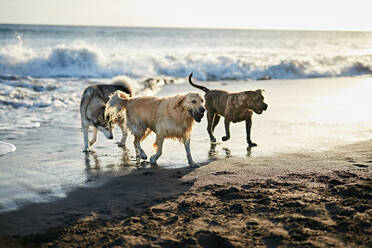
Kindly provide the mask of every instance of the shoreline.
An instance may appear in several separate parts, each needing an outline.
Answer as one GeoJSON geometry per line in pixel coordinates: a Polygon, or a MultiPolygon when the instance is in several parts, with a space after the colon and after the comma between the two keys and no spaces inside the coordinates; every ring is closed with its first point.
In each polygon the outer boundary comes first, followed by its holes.
{"type": "MultiPolygon", "coordinates": [[[[265,96],[270,107],[264,114],[253,116],[252,140],[259,145],[247,153],[245,140],[242,136],[242,132],[245,128],[244,122],[231,124],[231,138],[227,141],[219,143],[215,149],[211,149],[208,135],[206,131],[207,123],[206,118],[194,125],[191,140],[191,150],[194,161],[201,164],[226,157],[254,157],[269,156],[286,152],[324,151],[336,146],[371,139],[372,114],[368,97],[372,84],[371,78],[345,78],[337,79],[273,80],[252,82],[232,81],[230,83],[214,82],[205,83],[207,87],[236,91],[261,88],[266,89],[265,96]]],[[[16,151],[0,156],[1,171],[0,180],[0,212],[14,209],[33,202],[43,202],[65,197],[66,193],[77,187],[88,186],[111,174],[115,176],[126,174],[129,170],[127,165],[135,163],[133,141],[133,136],[129,135],[127,146],[129,152],[125,152],[114,143],[121,138],[120,128],[115,128],[115,140],[107,140],[102,133],[98,133],[98,140],[94,147],[96,152],[86,156],[82,151],[82,137],[80,117],[77,104],[72,108],[59,107],[55,109],[45,108],[30,110],[10,111],[3,117],[13,123],[17,116],[24,116],[21,122],[10,130],[0,131],[1,139],[16,146],[16,151]]],[[[158,162],[161,167],[174,169],[186,166],[187,161],[182,144],[167,139],[164,143],[163,153],[158,162]]],[[[186,84],[170,84],[160,88],[156,95],[163,96],[198,90],[186,84]]],[[[149,156],[154,153],[153,144],[156,135],[152,134],[141,144],[149,156]]],[[[215,136],[219,142],[225,132],[222,120],[215,130],[215,136]]],[[[70,86],[78,82],[69,82],[70,86]]],[[[85,88],[81,84],[79,90],[85,88]]],[[[146,163],[140,166],[148,167],[146,163]]]]}
{"type": "Polygon", "coordinates": [[[196,169],[185,168],[173,169],[152,168],[136,170],[126,175],[116,177],[101,186],[92,188],[79,188],[69,193],[66,198],[49,203],[40,203],[28,205],[18,210],[0,214],[0,244],[5,247],[55,246],[64,247],[87,246],[109,246],[118,245],[126,247],[137,245],[183,246],[202,247],[217,245],[235,247],[263,245],[274,247],[282,245],[325,247],[330,245],[349,247],[357,245],[361,247],[371,247],[372,241],[372,140],[334,148],[324,152],[306,152],[249,158],[227,158],[213,161],[196,169]]]}

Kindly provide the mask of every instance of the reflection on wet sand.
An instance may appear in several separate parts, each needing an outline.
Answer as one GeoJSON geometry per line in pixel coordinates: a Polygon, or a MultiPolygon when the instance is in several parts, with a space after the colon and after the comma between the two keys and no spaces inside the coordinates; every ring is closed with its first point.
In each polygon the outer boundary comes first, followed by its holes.
{"type": "Polygon", "coordinates": [[[105,154],[98,155],[94,150],[84,155],[85,170],[87,179],[86,182],[91,182],[95,181],[99,178],[108,173],[123,174],[130,173],[134,169],[136,169],[134,165],[135,165],[135,160],[132,161],[129,150],[125,147],[121,147],[121,155],[116,160],[112,161],[112,157],[105,154]]]}
{"type": "MultiPolygon", "coordinates": [[[[216,148],[218,147],[216,146],[221,144],[222,143],[217,143],[213,142],[212,144],[211,142],[210,148],[208,154],[208,158],[211,160],[216,160],[222,158],[226,158],[233,157],[231,150],[227,147],[223,147],[222,150],[224,153],[224,155],[220,156],[219,153],[216,148]]],[[[251,149],[253,148],[248,146],[246,155],[247,157],[251,157],[252,152],[251,149]]]]}
{"type": "Polygon", "coordinates": [[[216,153],[216,148],[217,144],[215,143],[211,143],[209,152],[208,153],[208,158],[211,159],[216,159],[217,151],[216,153]]]}
{"type": "MultiPolygon", "coordinates": [[[[99,170],[101,165],[100,166],[101,163],[96,152],[95,151],[91,151],[91,152],[85,154],[85,160],[86,170],[93,170],[91,169],[99,170]],[[91,156],[93,159],[94,166],[92,168],[91,156]]],[[[113,165],[126,166],[132,166],[132,163],[129,150],[125,147],[121,147],[122,153],[120,161],[120,163],[113,165]]]]}
{"type": "Polygon", "coordinates": [[[98,159],[98,157],[96,153],[97,152],[92,151],[88,153],[85,153],[85,162],[86,170],[89,171],[93,169],[95,170],[99,170],[100,168],[100,163],[98,159]],[[91,160],[90,162],[90,157],[93,157],[94,165],[94,166],[92,169],[91,160]]]}
{"type": "Polygon", "coordinates": [[[121,165],[124,166],[131,166],[132,164],[131,162],[129,149],[125,148],[127,147],[125,146],[120,147],[122,148],[122,156],[121,161],[122,161],[121,165]]]}
{"type": "Polygon", "coordinates": [[[251,157],[251,156],[252,150],[251,152],[252,147],[248,146],[247,149],[246,157],[251,157]]]}
{"type": "Polygon", "coordinates": [[[225,152],[226,156],[225,155],[226,158],[231,157],[232,157],[231,150],[229,148],[225,147],[221,149],[225,152]]]}
{"type": "Polygon", "coordinates": [[[95,182],[97,178],[99,178],[101,175],[101,169],[100,162],[96,153],[97,152],[92,151],[88,153],[85,153],[85,162],[86,170],[85,168],[86,176],[86,181],[87,183],[91,182],[95,182]],[[93,161],[91,163],[91,159],[92,157],[93,161]]]}

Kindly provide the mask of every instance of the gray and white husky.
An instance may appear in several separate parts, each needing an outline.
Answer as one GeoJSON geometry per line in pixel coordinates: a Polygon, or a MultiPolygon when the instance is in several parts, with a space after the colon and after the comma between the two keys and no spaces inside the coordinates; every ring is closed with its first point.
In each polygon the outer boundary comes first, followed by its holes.
{"type": "Polygon", "coordinates": [[[125,145],[127,136],[126,119],[124,114],[113,120],[106,119],[104,115],[106,102],[109,100],[111,94],[118,90],[125,91],[128,95],[133,96],[133,90],[131,80],[125,76],[115,77],[111,84],[97,84],[88,86],[84,91],[81,100],[80,106],[81,120],[84,137],[84,152],[90,152],[92,145],[97,141],[97,130],[101,131],[109,139],[113,139],[113,134],[112,130],[117,123],[122,132],[122,138],[118,145],[123,146],[125,145]],[[93,138],[88,142],[89,126],[93,126],[93,138]]]}

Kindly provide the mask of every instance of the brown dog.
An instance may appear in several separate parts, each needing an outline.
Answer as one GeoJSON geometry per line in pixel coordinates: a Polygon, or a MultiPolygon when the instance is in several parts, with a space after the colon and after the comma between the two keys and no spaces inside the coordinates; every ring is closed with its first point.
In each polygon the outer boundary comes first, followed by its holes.
{"type": "Polygon", "coordinates": [[[150,132],[156,133],[156,141],[154,145],[158,151],[150,159],[151,165],[155,165],[162,152],[163,142],[165,138],[171,138],[180,140],[184,144],[189,165],[193,167],[198,165],[193,162],[190,151],[190,137],[194,120],[199,123],[204,115],[203,98],[199,93],[190,93],[183,95],[164,97],[146,96],[129,98],[124,92],[116,91],[110,98],[106,105],[105,116],[115,120],[115,116],[125,110],[127,121],[127,126],[134,136],[134,145],[136,152],[137,161],[141,159],[147,159],[147,156],[141,147],[140,142],[147,137],[150,132]]]}
{"type": "Polygon", "coordinates": [[[219,121],[221,116],[224,116],[225,129],[226,135],[221,139],[226,142],[230,137],[230,122],[234,122],[246,121],[246,139],[249,147],[257,146],[257,144],[252,142],[251,137],[252,116],[253,112],[260,114],[267,109],[268,105],[264,102],[264,98],[262,95],[263,90],[259,89],[255,91],[246,91],[234,93],[222,90],[211,90],[203,86],[194,84],[191,79],[192,72],[189,77],[189,83],[193,86],[204,91],[205,93],[205,106],[207,110],[207,115],[208,125],[207,129],[210,137],[211,142],[216,142],[216,139],[213,134],[215,128],[219,121]]]}

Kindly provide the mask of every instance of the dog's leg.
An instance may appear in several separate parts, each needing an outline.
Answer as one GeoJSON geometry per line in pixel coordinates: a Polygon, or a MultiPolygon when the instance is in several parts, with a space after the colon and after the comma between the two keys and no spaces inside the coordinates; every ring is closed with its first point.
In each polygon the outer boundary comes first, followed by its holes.
{"type": "Polygon", "coordinates": [[[199,167],[199,165],[195,163],[194,162],[191,155],[190,148],[190,139],[186,139],[184,142],[184,144],[185,148],[188,161],[189,166],[192,167],[199,167]]]}
{"type": "Polygon", "coordinates": [[[214,133],[215,128],[219,122],[220,118],[221,118],[220,115],[216,114],[215,114],[213,119],[212,128],[212,133],[214,133]]]}
{"type": "Polygon", "coordinates": [[[210,137],[210,141],[212,142],[216,142],[216,139],[213,134],[213,130],[214,130],[213,126],[214,118],[216,115],[215,113],[209,110],[207,112],[207,119],[208,123],[207,130],[210,137]]]}
{"type": "Polygon", "coordinates": [[[128,134],[128,130],[126,126],[126,122],[127,121],[123,120],[119,122],[118,125],[120,127],[122,134],[122,138],[120,142],[118,142],[118,146],[121,147],[125,146],[126,145],[126,141],[128,134]]]}
{"type": "Polygon", "coordinates": [[[88,126],[84,125],[82,125],[84,140],[84,147],[83,152],[89,152],[90,150],[90,148],[88,142],[89,126],[88,124],[88,126]]]}
{"type": "Polygon", "coordinates": [[[161,155],[162,153],[163,144],[164,140],[164,137],[158,137],[158,135],[157,134],[156,140],[157,150],[156,154],[152,155],[154,156],[151,156],[150,160],[150,164],[152,165],[156,165],[156,162],[161,155]]]}
{"type": "Polygon", "coordinates": [[[223,142],[224,141],[227,141],[230,137],[230,120],[225,118],[224,122],[225,126],[225,136],[222,137],[223,142]]]}
{"type": "Polygon", "coordinates": [[[92,138],[89,143],[90,148],[92,145],[93,147],[94,142],[95,143],[97,139],[97,130],[94,126],[93,128],[93,134],[92,138]]]}
{"type": "Polygon", "coordinates": [[[136,155],[136,162],[139,163],[140,161],[140,152],[138,148],[137,149],[137,144],[135,143],[137,143],[136,139],[137,139],[136,135],[133,142],[136,155]]]}
{"type": "Polygon", "coordinates": [[[257,144],[253,142],[252,142],[251,138],[251,134],[252,120],[252,114],[251,116],[247,118],[245,122],[246,124],[246,137],[247,143],[249,147],[253,147],[257,146],[257,144]]]}
{"type": "Polygon", "coordinates": [[[142,136],[135,136],[134,145],[136,152],[136,160],[139,161],[141,159],[146,160],[147,158],[147,156],[143,150],[140,144],[140,142],[142,138],[142,136]]]}

